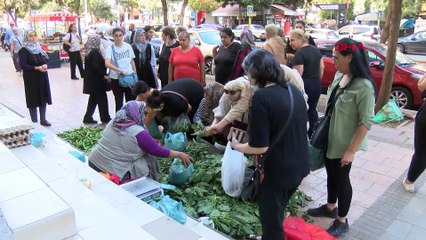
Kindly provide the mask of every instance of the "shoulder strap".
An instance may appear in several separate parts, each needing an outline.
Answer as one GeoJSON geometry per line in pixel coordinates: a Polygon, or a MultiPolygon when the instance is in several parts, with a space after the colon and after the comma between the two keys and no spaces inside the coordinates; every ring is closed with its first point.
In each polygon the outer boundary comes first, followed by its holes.
{"type": "MultiPolygon", "coordinates": [[[[269,149],[271,149],[275,147],[275,146],[286,131],[287,130],[291,120],[293,118],[294,106],[294,101],[291,84],[287,83],[289,95],[290,101],[290,111],[289,116],[281,131],[278,134],[274,140],[270,145],[267,152],[263,154],[265,156],[269,151],[269,149]]],[[[263,158],[260,158],[260,163],[262,166],[265,159],[265,157],[261,157],[263,158]]]]}
{"type": "Polygon", "coordinates": [[[162,91],[162,93],[168,93],[176,95],[180,97],[187,102],[185,103],[188,103],[188,101],[186,97],[181,94],[177,92],[168,90],[169,91],[162,91]]]}
{"type": "Polygon", "coordinates": [[[114,43],[111,45],[112,49],[112,54],[113,60],[116,66],[116,67],[120,67],[118,65],[118,61],[117,63],[115,55],[114,43]]]}
{"type": "Polygon", "coordinates": [[[344,91],[346,89],[352,84],[353,80],[353,79],[354,78],[350,79],[348,83],[341,89],[339,93],[337,93],[337,91],[339,88],[339,84],[338,82],[330,95],[330,98],[327,104],[326,110],[325,114],[326,116],[331,115],[335,105],[339,97],[344,91]]]}

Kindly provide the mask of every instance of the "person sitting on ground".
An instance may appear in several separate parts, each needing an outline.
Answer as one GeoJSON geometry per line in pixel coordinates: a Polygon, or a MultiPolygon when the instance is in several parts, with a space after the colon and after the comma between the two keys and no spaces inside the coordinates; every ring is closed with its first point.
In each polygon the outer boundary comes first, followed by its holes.
{"type": "Polygon", "coordinates": [[[114,174],[118,176],[121,182],[129,179],[133,179],[147,176],[155,180],[157,179],[158,165],[156,157],[165,157],[180,158],[187,166],[191,161],[191,157],[185,153],[171,150],[160,145],[149,133],[146,129],[144,123],[144,116],[145,106],[144,102],[128,101],[121,110],[116,113],[116,117],[107,124],[98,143],[91,152],[89,156],[89,166],[99,172],[105,172],[114,174]]]}
{"type": "Polygon", "coordinates": [[[223,145],[224,141],[226,141],[230,128],[233,127],[246,130],[248,123],[248,115],[249,103],[254,91],[249,81],[244,77],[240,77],[227,83],[224,87],[224,93],[220,99],[218,107],[213,110],[214,114],[214,120],[211,126],[205,128],[205,136],[218,135],[216,134],[222,133],[218,138],[218,143],[223,145]]]}
{"type": "Polygon", "coordinates": [[[221,97],[223,94],[223,90],[224,86],[222,84],[215,82],[212,83],[207,85],[204,89],[204,97],[201,101],[197,111],[194,116],[193,121],[196,122],[200,122],[205,126],[210,126],[213,122],[214,118],[213,109],[214,109],[219,106],[219,101],[221,97]]]}

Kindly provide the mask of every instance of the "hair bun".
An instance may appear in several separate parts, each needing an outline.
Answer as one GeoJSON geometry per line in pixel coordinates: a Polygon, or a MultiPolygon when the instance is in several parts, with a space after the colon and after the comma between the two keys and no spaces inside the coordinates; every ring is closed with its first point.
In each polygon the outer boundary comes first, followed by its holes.
{"type": "Polygon", "coordinates": [[[161,93],[159,90],[155,89],[154,91],[153,89],[152,95],[155,97],[159,97],[161,93]]]}

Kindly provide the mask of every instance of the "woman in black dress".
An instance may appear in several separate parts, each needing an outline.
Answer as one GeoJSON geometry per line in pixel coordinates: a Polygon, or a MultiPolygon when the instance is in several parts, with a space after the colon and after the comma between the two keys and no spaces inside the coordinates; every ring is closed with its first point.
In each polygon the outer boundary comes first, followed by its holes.
{"type": "Polygon", "coordinates": [[[240,43],[233,41],[235,37],[231,29],[227,28],[223,28],[220,32],[221,41],[221,45],[219,45],[213,48],[213,55],[215,67],[215,81],[220,83],[224,85],[229,81],[234,79],[230,79],[232,74],[233,66],[238,53],[242,47],[240,43]]]}
{"type": "Polygon", "coordinates": [[[146,39],[146,35],[145,30],[141,29],[136,31],[135,35],[134,42],[131,46],[132,46],[135,56],[134,60],[135,62],[137,75],[140,81],[143,81],[147,83],[149,87],[154,88],[154,89],[158,88],[155,73],[156,60],[154,48],[152,46],[146,39]]]}
{"type": "Polygon", "coordinates": [[[164,27],[162,30],[162,39],[164,42],[159,58],[158,77],[160,78],[162,87],[165,87],[168,83],[168,74],[169,62],[169,58],[171,54],[171,49],[179,46],[179,42],[176,39],[176,35],[175,30],[171,27],[164,27]]]}
{"type": "Polygon", "coordinates": [[[93,115],[97,105],[99,110],[100,116],[100,120],[104,123],[108,123],[111,119],[109,114],[108,105],[108,101],[106,91],[112,90],[107,82],[108,78],[106,75],[106,67],[104,63],[104,59],[100,51],[101,38],[97,35],[90,35],[85,45],[86,53],[85,61],[86,65],[86,74],[84,80],[83,93],[89,94],[87,109],[83,119],[83,123],[90,124],[95,124],[98,122],[93,119],[93,115]]]}
{"type": "Polygon", "coordinates": [[[32,122],[36,123],[38,120],[37,107],[39,108],[40,118],[40,124],[44,126],[51,126],[50,122],[46,120],[46,104],[52,104],[51,94],[49,80],[47,70],[48,55],[42,50],[37,38],[36,32],[31,30],[28,34],[28,44],[19,51],[19,60],[21,68],[23,72],[24,85],[25,89],[26,102],[32,122]]]}

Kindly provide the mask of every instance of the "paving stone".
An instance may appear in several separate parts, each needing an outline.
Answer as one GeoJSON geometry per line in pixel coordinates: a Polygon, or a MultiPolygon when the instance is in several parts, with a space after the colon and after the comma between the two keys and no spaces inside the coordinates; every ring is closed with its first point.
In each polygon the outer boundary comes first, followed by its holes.
{"type": "Polygon", "coordinates": [[[395,220],[387,230],[386,233],[388,233],[388,234],[401,239],[407,239],[407,236],[410,231],[412,227],[412,225],[406,222],[398,220],[395,220]]]}
{"type": "Polygon", "coordinates": [[[413,240],[424,240],[426,237],[426,229],[417,227],[412,227],[409,233],[408,234],[406,239],[413,240]]]}

